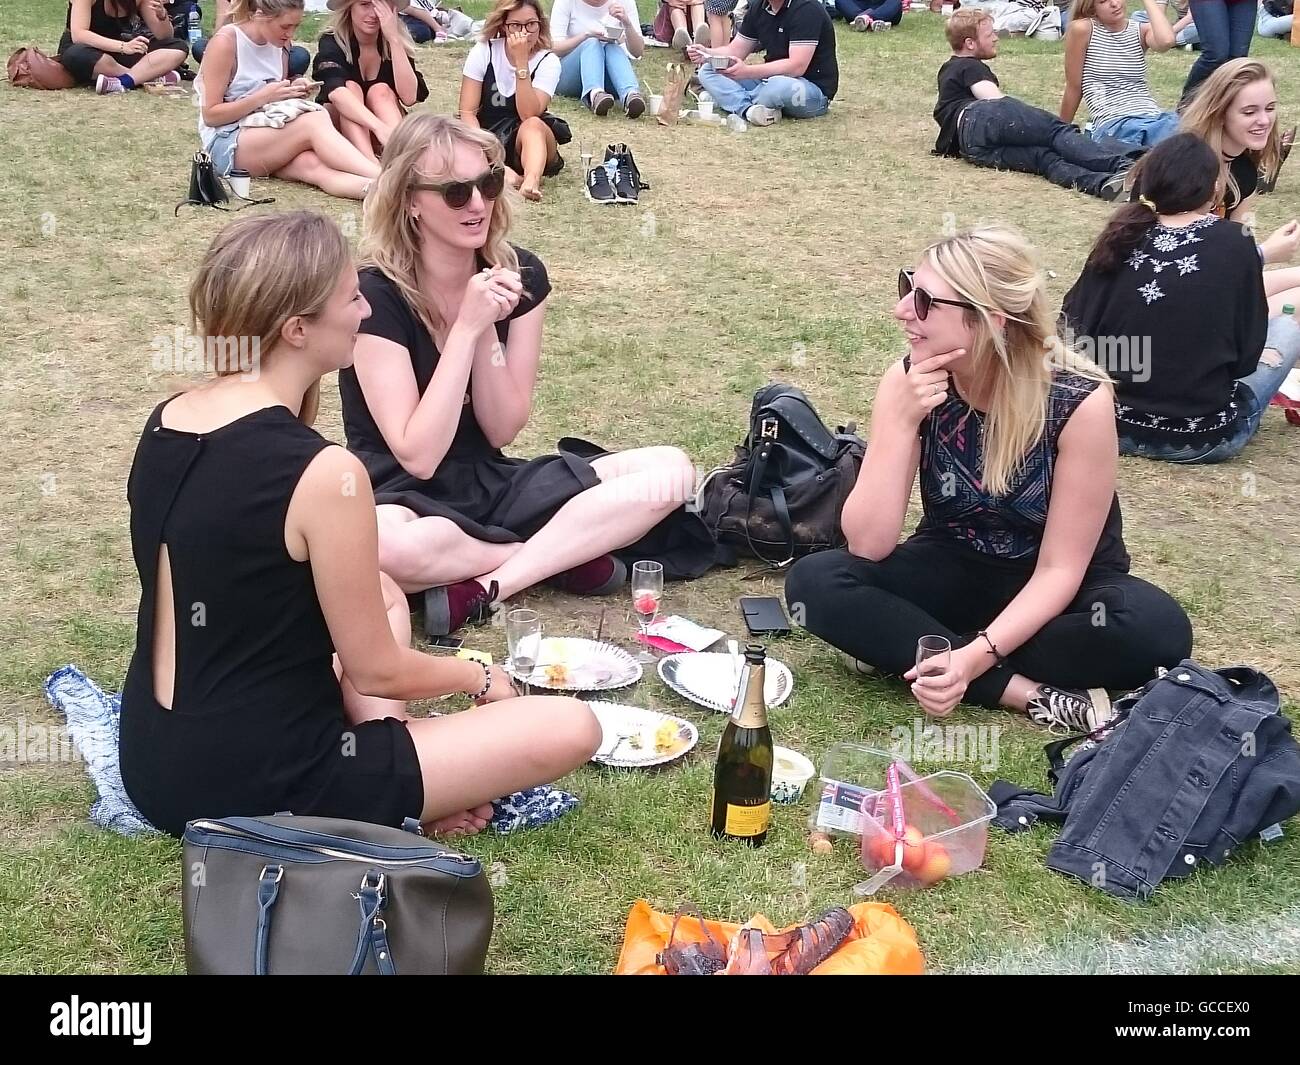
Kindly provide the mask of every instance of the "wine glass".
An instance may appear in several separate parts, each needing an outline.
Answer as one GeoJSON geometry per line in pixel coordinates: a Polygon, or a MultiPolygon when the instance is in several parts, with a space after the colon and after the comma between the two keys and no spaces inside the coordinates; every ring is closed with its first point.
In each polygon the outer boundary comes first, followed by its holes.
{"type": "MultiPolygon", "coordinates": [[[[638,561],[633,565],[631,584],[632,603],[638,618],[641,634],[647,634],[662,605],[663,585],[663,568],[661,563],[653,561],[638,561]]],[[[653,656],[643,649],[637,656],[637,660],[643,664],[654,661],[653,656]]]]}
{"type": "Polygon", "coordinates": [[[543,628],[541,618],[537,611],[525,608],[510,610],[506,616],[506,631],[510,658],[513,672],[519,677],[523,685],[523,694],[528,695],[530,691],[528,680],[536,666],[539,655],[543,628]]]}
{"type": "Polygon", "coordinates": [[[946,637],[935,635],[925,635],[918,640],[916,655],[916,669],[918,681],[927,676],[937,676],[947,672],[950,666],[951,656],[951,643],[946,637]]]}

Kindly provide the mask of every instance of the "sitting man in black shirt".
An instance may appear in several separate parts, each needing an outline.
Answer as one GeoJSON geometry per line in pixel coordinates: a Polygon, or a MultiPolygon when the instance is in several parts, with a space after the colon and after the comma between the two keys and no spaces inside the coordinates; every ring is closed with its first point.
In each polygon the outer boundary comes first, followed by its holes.
{"type": "Polygon", "coordinates": [[[972,9],[955,12],[945,30],[953,53],[938,72],[938,96],[933,116],[941,129],[933,152],[945,156],[961,156],[978,165],[1041,175],[1056,184],[1113,201],[1123,193],[1125,173],[1142,151],[1106,137],[1096,141],[1044,110],[1003,94],[996,76],[984,61],[996,57],[999,43],[989,13],[972,9]]]}
{"type": "Polygon", "coordinates": [[[755,125],[770,125],[782,117],[809,118],[825,115],[839,85],[833,24],[821,0],[754,0],[747,10],[736,36],[724,47],[708,48],[692,45],[687,49],[688,58],[702,65],[697,73],[701,84],[721,108],[755,125]],[[763,51],[765,62],[746,65],[745,58],[755,51],[763,51]],[[714,59],[731,59],[730,65],[715,66],[714,59]]]}

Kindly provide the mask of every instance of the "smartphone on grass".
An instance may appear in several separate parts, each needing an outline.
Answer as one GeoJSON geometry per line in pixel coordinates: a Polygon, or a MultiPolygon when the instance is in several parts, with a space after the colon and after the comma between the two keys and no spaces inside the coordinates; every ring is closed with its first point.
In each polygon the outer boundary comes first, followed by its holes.
{"type": "Polygon", "coordinates": [[[777,597],[740,597],[740,609],[748,631],[754,635],[788,635],[791,630],[781,602],[777,597]]]}

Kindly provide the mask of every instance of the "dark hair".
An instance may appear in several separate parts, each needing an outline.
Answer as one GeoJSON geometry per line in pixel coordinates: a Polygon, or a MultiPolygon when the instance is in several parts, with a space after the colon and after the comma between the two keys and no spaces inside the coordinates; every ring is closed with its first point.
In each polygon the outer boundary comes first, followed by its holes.
{"type": "Polygon", "coordinates": [[[1084,268],[1104,273],[1115,272],[1157,222],[1157,214],[1171,215],[1200,209],[1214,198],[1220,163],[1214,152],[1201,138],[1191,133],[1178,133],[1163,141],[1136,164],[1132,172],[1133,184],[1130,202],[1117,209],[1093,246],[1084,268]]]}

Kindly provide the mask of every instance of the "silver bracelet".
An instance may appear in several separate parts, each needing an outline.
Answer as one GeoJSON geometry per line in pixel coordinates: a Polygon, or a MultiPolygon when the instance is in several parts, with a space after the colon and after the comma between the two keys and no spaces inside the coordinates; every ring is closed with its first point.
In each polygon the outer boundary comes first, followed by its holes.
{"type": "Polygon", "coordinates": [[[492,679],[490,667],[480,661],[478,664],[483,668],[484,674],[484,683],[482,689],[475,693],[470,693],[470,700],[476,701],[484,697],[490,691],[492,684],[492,679]]]}

